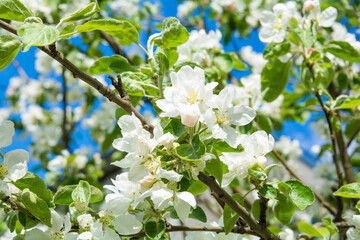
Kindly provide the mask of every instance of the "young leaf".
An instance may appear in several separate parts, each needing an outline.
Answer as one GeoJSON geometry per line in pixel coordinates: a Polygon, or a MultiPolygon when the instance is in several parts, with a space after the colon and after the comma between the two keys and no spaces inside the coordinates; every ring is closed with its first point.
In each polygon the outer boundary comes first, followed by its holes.
{"type": "Polygon", "coordinates": [[[215,142],[212,146],[217,150],[221,152],[243,152],[244,150],[242,146],[240,145],[236,148],[234,148],[228,145],[229,144],[223,141],[218,140],[218,141],[215,142]]]}
{"type": "Polygon", "coordinates": [[[348,109],[356,107],[360,105],[360,96],[356,97],[350,97],[346,98],[346,100],[338,107],[336,108],[339,109],[348,109]]]}
{"type": "Polygon", "coordinates": [[[227,54],[222,54],[220,55],[219,55],[214,58],[214,62],[215,66],[223,72],[225,73],[229,73],[232,70],[233,66],[233,61],[231,56],[227,54]]]}
{"type": "Polygon", "coordinates": [[[184,159],[185,160],[192,161],[201,160],[205,154],[205,147],[204,143],[200,141],[199,135],[195,135],[193,139],[191,144],[182,144],[176,148],[176,151],[180,158],[184,159]]]}
{"type": "Polygon", "coordinates": [[[323,222],[324,222],[326,227],[329,231],[331,236],[332,236],[338,232],[339,232],[339,230],[335,224],[333,222],[331,218],[332,217],[328,217],[326,218],[322,218],[323,222]]]}
{"type": "Polygon", "coordinates": [[[360,62],[360,55],[348,42],[336,41],[331,41],[324,47],[324,51],[330,52],[332,54],[337,57],[342,59],[346,61],[353,62],[360,62]]]}
{"type": "Polygon", "coordinates": [[[270,102],[274,101],[284,90],[289,78],[289,74],[290,62],[284,63],[277,59],[269,63],[268,62],[262,71],[261,76],[261,90],[265,101],[270,102]]]}
{"type": "Polygon", "coordinates": [[[217,157],[206,161],[206,171],[210,173],[211,175],[215,177],[220,184],[222,183],[223,171],[223,164],[219,158],[217,157]]]}
{"type": "Polygon", "coordinates": [[[90,201],[91,195],[91,188],[90,184],[86,181],[80,180],[80,181],[76,188],[73,190],[71,195],[73,200],[75,201],[79,200],[86,203],[86,205],[88,205],[90,201]]]}
{"type": "Polygon", "coordinates": [[[180,21],[177,19],[173,17],[169,17],[165,19],[164,20],[162,24],[162,42],[165,49],[167,48],[171,48],[176,47],[184,43],[188,40],[189,36],[189,34],[185,27],[181,25],[180,21]]]}
{"type": "Polygon", "coordinates": [[[345,198],[360,198],[360,183],[358,182],[354,183],[348,184],[344,186],[343,186],[335,192],[334,193],[335,196],[337,196],[345,198]]]}
{"type": "MultiPolygon", "coordinates": [[[[325,239],[329,233],[329,231],[325,231],[319,228],[319,229],[314,228],[311,224],[304,222],[300,222],[298,225],[299,230],[311,236],[316,237],[322,238],[325,239]]],[[[327,230],[326,227],[325,229],[327,230]]]]}
{"type": "Polygon", "coordinates": [[[30,213],[47,226],[51,228],[51,214],[48,205],[43,199],[39,198],[36,194],[32,192],[28,189],[24,189],[21,194],[21,202],[30,213]]]}
{"type": "Polygon", "coordinates": [[[118,55],[114,55],[110,57],[102,57],[97,60],[96,61],[89,69],[89,74],[92,75],[102,74],[115,73],[120,73],[130,71],[135,71],[133,67],[129,64],[128,60],[122,56],[118,55]]]}
{"type": "Polygon", "coordinates": [[[153,239],[159,236],[160,234],[160,236],[165,232],[166,228],[165,222],[162,220],[158,220],[160,221],[150,221],[146,223],[144,229],[146,234],[149,238],[153,239]]]}
{"type": "MultiPolygon", "coordinates": [[[[228,234],[232,230],[239,218],[239,215],[230,207],[226,204],[225,203],[224,210],[223,219],[225,234],[228,234]]],[[[233,194],[232,196],[235,200],[241,204],[242,201],[243,203],[243,196],[239,194],[233,194]]]]}
{"type": "Polygon", "coordinates": [[[1,45],[0,52],[0,71],[1,71],[7,67],[14,59],[18,53],[20,49],[21,44],[16,37],[15,37],[11,35],[0,35],[0,47],[1,45]]]}
{"type": "Polygon", "coordinates": [[[201,194],[208,189],[208,186],[202,182],[198,180],[196,181],[195,181],[191,184],[187,190],[189,192],[193,194],[194,195],[199,195],[201,194]]]}
{"type": "Polygon", "coordinates": [[[294,213],[296,209],[296,208],[288,198],[284,195],[278,192],[278,196],[277,197],[278,200],[275,204],[273,208],[274,213],[276,218],[284,225],[288,225],[290,223],[292,216],[294,213]]]}
{"type": "Polygon", "coordinates": [[[264,59],[268,59],[267,60],[271,59],[275,59],[286,54],[291,50],[291,46],[290,43],[286,42],[278,43],[271,42],[265,49],[263,55],[264,59]]]}
{"type": "Polygon", "coordinates": [[[76,11],[70,14],[71,15],[59,21],[63,23],[64,23],[72,21],[76,21],[87,18],[93,15],[99,11],[100,9],[98,5],[97,0],[95,0],[95,1],[84,7],[79,9],[76,11]]]}
{"type": "Polygon", "coordinates": [[[141,97],[145,95],[145,90],[142,86],[142,82],[140,78],[136,75],[132,73],[128,72],[120,73],[123,84],[123,86],[128,95],[133,96],[137,96],[141,97]]]}
{"type": "Polygon", "coordinates": [[[59,31],[55,28],[51,26],[47,26],[43,24],[39,23],[27,23],[23,25],[18,29],[18,34],[23,43],[22,51],[25,52],[29,50],[30,46],[44,46],[49,45],[53,43],[58,39],[59,35],[59,31]]]}
{"type": "Polygon", "coordinates": [[[180,119],[178,118],[174,118],[166,125],[164,129],[164,133],[170,132],[173,135],[177,137],[180,137],[185,131],[185,126],[182,124],[180,119]]]}
{"type": "Polygon", "coordinates": [[[75,26],[72,22],[71,24],[69,24],[61,30],[60,35],[59,37],[62,38],[66,39],[74,35],[75,33],[76,35],[75,26]]]}
{"type": "Polygon", "coordinates": [[[82,25],[76,28],[78,33],[83,32],[88,32],[96,30],[100,30],[104,31],[120,40],[121,44],[125,45],[129,45],[133,42],[137,44],[138,42],[138,32],[137,30],[129,21],[112,19],[100,19],[96,20],[93,20],[89,21],[82,25]]]}
{"type": "Polygon", "coordinates": [[[291,189],[289,195],[290,199],[299,210],[303,210],[310,206],[314,203],[315,199],[314,193],[313,192],[310,187],[304,185],[304,184],[297,180],[290,180],[286,181],[286,184],[291,187],[291,189]]]}
{"type": "Polygon", "coordinates": [[[262,168],[258,163],[256,163],[254,164],[248,168],[248,173],[251,178],[258,181],[263,181],[267,179],[267,175],[266,174],[262,168]]]}
{"type": "Polygon", "coordinates": [[[201,207],[199,206],[198,206],[194,209],[192,208],[189,214],[189,218],[195,219],[200,221],[204,223],[208,222],[207,221],[207,218],[205,213],[201,207]]]}
{"type": "Polygon", "coordinates": [[[240,60],[240,59],[236,52],[230,52],[228,53],[231,57],[233,62],[233,68],[237,70],[246,70],[247,68],[246,64],[240,60]]]}
{"type": "Polygon", "coordinates": [[[22,190],[26,188],[28,188],[28,189],[46,202],[49,203],[52,199],[52,193],[51,191],[47,189],[47,185],[46,184],[40,177],[33,173],[29,172],[27,172],[25,176],[15,182],[14,183],[15,186],[22,190]]]}
{"type": "Polygon", "coordinates": [[[260,217],[260,200],[258,199],[256,199],[253,203],[251,207],[251,210],[252,214],[257,221],[259,221],[260,217]]]}
{"type": "MultiPolygon", "coordinates": [[[[55,204],[64,205],[69,205],[73,202],[72,195],[73,190],[78,186],[76,185],[68,185],[61,188],[55,193],[53,201],[55,204]]],[[[101,190],[91,185],[91,192],[90,203],[92,203],[100,201],[104,198],[103,197],[101,190]]]]}
{"type": "Polygon", "coordinates": [[[276,201],[277,195],[277,190],[276,188],[269,184],[264,184],[259,187],[259,193],[265,198],[270,199],[274,201],[276,201]]]}
{"type": "Polygon", "coordinates": [[[28,9],[18,0],[1,0],[0,3],[0,18],[11,20],[15,21],[24,22],[26,18],[35,16],[35,15],[32,11],[28,9]]]}

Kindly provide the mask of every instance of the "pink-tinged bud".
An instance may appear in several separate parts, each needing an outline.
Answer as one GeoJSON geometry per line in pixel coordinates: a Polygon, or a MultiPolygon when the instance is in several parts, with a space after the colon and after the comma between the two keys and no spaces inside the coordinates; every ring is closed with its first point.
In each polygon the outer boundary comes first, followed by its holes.
{"type": "Polygon", "coordinates": [[[303,6],[304,12],[308,12],[314,9],[315,7],[313,2],[311,1],[306,1],[303,6]]]}
{"type": "Polygon", "coordinates": [[[154,183],[155,181],[155,177],[151,174],[150,174],[146,176],[141,180],[140,181],[140,185],[142,189],[150,189],[154,183]]]}
{"type": "Polygon", "coordinates": [[[181,122],[186,126],[190,127],[194,127],[199,119],[200,115],[199,110],[196,106],[192,105],[194,106],[188,106],[183,109],[180,115],[181,117],[181,122]]]}

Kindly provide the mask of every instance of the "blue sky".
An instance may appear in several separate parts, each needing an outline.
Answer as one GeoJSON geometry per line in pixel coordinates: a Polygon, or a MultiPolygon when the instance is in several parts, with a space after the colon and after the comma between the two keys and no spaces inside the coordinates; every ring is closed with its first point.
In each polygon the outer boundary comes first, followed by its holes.
{"type": "MultiPolygon", "coordinates": [[[[301,146],[307,152],[313,144],[319,144],[321,140],[315,137],[314,131],[310,127],[311,119],[303,124],[291,121],[284,122],[283,130],[279,133],[274,133],[275,137],[282,135],[286,135],[293,139],[299,139],[301,146]]],[[[30,78],[37,78],[37,73],[34,66],[35,60],[35,52],[38,50],[34,47],[31,47],[29,51],[25,53],[21,52],[17,55],[16,59],[20,64],[30,78]]],[[[6,88],[11,77],[18,75],[16,68],[12,64],[4,70],[0,72],[0,107],[7,106],[5,95],[6,88]]],[[[242,46],[251,45],[255,51],[262,52],[265,47],[265,45],[259,40],[257,32],[253,32],[248,39],[241,38],[236,40],[238,46],[242,46]]],[[[14,149],[21,148],[30,151],[29,147],[30,137],[23,137],[19,131],[17,131],[12,144],[10,147],[6,148],[7,151],[14,149]]],[[[175,0],[161,0],[163,8],[162,13],[164,17],[172,16],[176,16],[178,2],[175,0]]],[[[75,138],[81,138],[81,141],[88,139],[89,132],[83,130],[78,132],[75,138]]],[[[215,21],[209,21],[206,26],[210,29],[216,29],[215,21]]],[[[103,45],[102,49],[105,55],[112,55],[112,51],[103,45]]],[[[77,38],[70,40],[76,45],[81,46],[81,40],[77,38]]],[[[306,157],[307,162],[312,165],[314,164],[315,157],[309,157],[311,158],[306,157]]],[[[231,43],[223,49],[226,51],[230,51],[234,50],[231,43]]],[[[145,46],[146,35],[144,31],[141,35],[141,40],[145,46]]],[[[39,165],[35,162],[31,162],[29,165],[30,170],[39,165]]],[[[95,143],[91,142],[85,142],[85,145],[95,148],[95,143]]],[[[44,171],[42,171],[37,173],[44,177],[44,171]]],[[[138,48],[131,46],[130,51],[138,48]]]]}

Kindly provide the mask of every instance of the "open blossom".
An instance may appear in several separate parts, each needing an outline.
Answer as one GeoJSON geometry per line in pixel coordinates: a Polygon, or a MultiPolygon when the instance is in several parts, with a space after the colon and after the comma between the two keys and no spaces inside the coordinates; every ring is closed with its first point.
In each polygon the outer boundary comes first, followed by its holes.
{"type": "Polygon", "coordinates": [[[262,26],[259,33],[259,37],[262,42],[268,43],[273,42],[280,43],[285,39],[287,32],[286,33],[288,23],[292,16],[287,6],[293,3],[288,1],[286,4],[280,3],[276,4],[273,8],[273,12],[266,10],[262,11],[262,17],[260,18],[261,26],[262,26]]]}
{"type": "Polygon", "coordinates": [[[242,178],[247,177],[248,167],[256,163],[257,163],[263,167],[265,167],[267,161],[265,155],[269,152],[274,148],[274,138],[270,135],[269,135],[264,131],[258,131],[250,135],[241,137],[241,144],[244,148],[244,152],[225,152],[220,156],[220,160],[228,166],[229,172],[223,175],[222,186],[226,186],[230,184],[232,180],[236,177],[242,178]]]}
{"type": "Polygon", "coordinates": [[[233,88],[229,87],[225,87],[218,95],[214,97],[213,102],[212,109],[208,109],[205,115],[205,122],[212,131],[213,137],[218,139],[222,139],[227,142],[230,146],[235,147],[240,143],[240,136],[237,130],[230,126],[232,125],[239,126],[243,126],[249,123],[253,120],[256,115],[255,111],[251,108],[247,106],[243,105],[239,105],[233,106],[232,102],[235,96],[235,92],[233,88]]]}
{"type": "Polygon", "coordinates": [[[351,240],[355,240],[360,239],[360,215],[353,215],[353,216],[348,218],[347,220],[355,226],[355,228],[349,228],[347,232],[346,233],[347,239],[351,240]]]}
{"type": "Polygon", "coordinates": [[[309,14],[307,19],[313,19],[319,23],[319,26],[326,27],[331,27],[335,21],[337,17],[337,12],[336,8],[332,7],[329,7],[325,9],[325,10],[321,12],[320,1],[318,0],[309,0],[305,2],[303,6],[303,10],[304,12],[309,14]]]}
{"type": "Polygon", "coordinates": [[[202,122],[202,116],[209,107],[210,106],[210,102],[213,96],[213,90],[218,84],[214,82],[205,85],[205,75],[203,70],[197,67],[193,69],[189,66],[184,66],[176,73],[172,72],[170,76],[172,85],[171,87],[166,87],[164,91],[164,99],[158,100],[156,103],[159,108],[163,111],[160,116],[165,117],[173,117],[181,116],[182,123],[192,127],[198,118],[202,122]]]}

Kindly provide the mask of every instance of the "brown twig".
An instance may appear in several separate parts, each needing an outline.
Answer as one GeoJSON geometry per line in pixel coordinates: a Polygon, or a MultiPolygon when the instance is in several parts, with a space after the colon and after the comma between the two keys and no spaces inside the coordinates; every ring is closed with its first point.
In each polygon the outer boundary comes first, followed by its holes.
{"type": "Polygon", "coordinates": [[[110,46],[114,52],[115,54],[120,55],[126,58],[130,64],[132,64],[131,60],[125,53],[121,47],[115,39],[110,35],[105,32],[101,31],[100,30],[100,35],[110,46]]]}
{"type": "MultiPolygon", "coordinates": [[[[272,151],[272,152],[275,156],[282,164],[287,170],[291,175],[301,182],[305,183],[304,182],[290,167],[287,163],[285,159],[275,150],[272,151]]],[[[317,193],[314,191],[313,191],[315,196],[318,200],[331,214],[335,216],[336,214],[336,209],[334,208],[317,193]]]]}
{"type": "Polygon", "coordinates": [[[223,189],[218,185],[214,177],[210,177],[201,172],[200,172],[198,176],[199,180],[206,184],[210,189],[218,194],[220,199],[224,202],[230,207],[249,225],[251,229],[259,235],[266,240],[279,239],[278,237],[277,237],[267,229],[263,229],[259,223],[247,212],[245,208],[244,208],[235,200],[223,189]]]}
{"type": "Polygon", "coordinates": [[[110,75],[107,77],[111,80],[112,84],[119,93],[120,97],[123,98],[127,98],[127,101],[130,101],[130,99],[128,95],[123,86],[123,81],[122,83],[121,75],[119,74],[117,74],[117,80],[111,75],[110,75]]]}
{"type": "MultiPolygon", "coordinates": [[[[152,124],[136,110],[134,106],[128,101],[122,98],[109,88],[97,80],[81,70],[72,63],[59,52],[56,50],[54,51],[50,50],[49,46],[45,46],[43,47],[37,47],[41,50],[53,58],[61,64],[66,68],[73,73],[74,76],[80,79],[94,88],[105,97],[109,99],[109,101],[113,102],[122,108],[129,113],[134,113],[136,117],[140,120],[143,125],[145,129],[152,133],[154,128],[152,124]]],[[[17,30],[16,28],[1,20],[0,21],[0,27],[14,34],[17,34],[17,30]]]]}

